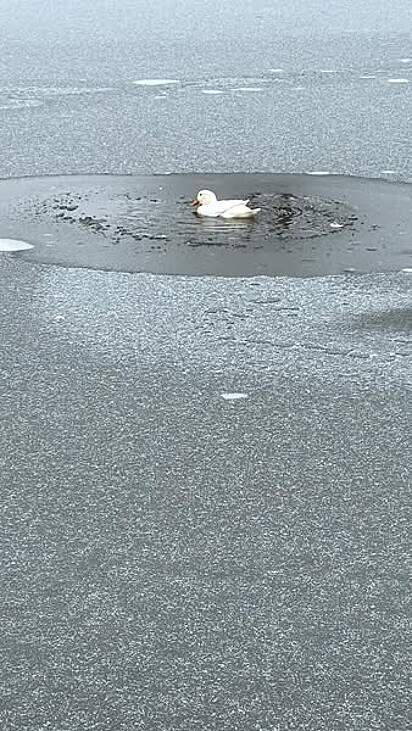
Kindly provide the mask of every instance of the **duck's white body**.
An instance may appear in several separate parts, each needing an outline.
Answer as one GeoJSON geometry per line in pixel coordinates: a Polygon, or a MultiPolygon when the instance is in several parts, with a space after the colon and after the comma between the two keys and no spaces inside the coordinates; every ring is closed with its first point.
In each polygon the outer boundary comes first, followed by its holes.
{"type": "Polygon", "coordinates": [[[218,200],[216,196],[212,191],[202,190],[191,204],[193,206],[197,206],[196,214],[202,217],[219,217],[228,219],[239,218],[254,218],[261,208],[252,209],[247,205],[250,201],[246,200],[218,200]]]}

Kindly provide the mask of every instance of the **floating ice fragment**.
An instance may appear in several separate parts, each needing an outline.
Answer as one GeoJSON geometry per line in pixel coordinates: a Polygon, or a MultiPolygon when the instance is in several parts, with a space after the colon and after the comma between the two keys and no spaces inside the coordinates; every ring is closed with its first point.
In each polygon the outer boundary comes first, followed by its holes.
{"type": "Polygon", "coordinates": [[[339,229],[343,228],[343,225],[336,222],[332,222],[331,224],[330,222],[330,227],[334,229],[339,229]]]}
{"type": "Polygon", "coordinates": [[[412,274],[412,268],[403,268],[401,271],[405,273],[412,274]]]}
{"type": "Polygon", "coordinates": [[[309,175],[318,176],[326,176],[331,174],[330,172],[326,171],[309,171],[308,173],[309,175]]]}
{"type": "Polygon", "coordinates": [[[26,242],[20,240],[6,239],[0,239],[0,252],[15,252],[17,251],[28,250],[34,246],[26,242]]]}
{"type": "Polygon", "coordinates": [[[219,90],[211,89],[203,89],[202,92],[203,94],[212,95],[219,95],[223,94],[223,91],[219,90]]]}
{"type": "Polygon", "coordinates": [[[144,86],[160,86],[165,85],[178,84],[180,80],[174,79],[140,79],[133,82],[135,85],[144,86]]]}
{"type": "Polygon", "coordinates": [[[408,84],[409,82],[409,80],[404,78],[391,78],[393,79],[388,79],[388,83],[395,84],[408,84]]]}
{"type": "Polygon", "coordinates": [[[238,88],[234,88],[233,91],[242,92],[260,92],[262,91],[262,87],[236,87],[238,88]]]}
{"type": "Polygon", "coordinates": [[[239,400],[248,398],[248,394],[240,392],[225,392],[227,393],[222,393],[221,396],[224,400],[231,401],[239,400]]]}
{"type": "Polygon", "coordinates": [[[408,64],[412,62],[412,58],[408,57],[400,59],[400,62],[404,64],[408,64]]]}

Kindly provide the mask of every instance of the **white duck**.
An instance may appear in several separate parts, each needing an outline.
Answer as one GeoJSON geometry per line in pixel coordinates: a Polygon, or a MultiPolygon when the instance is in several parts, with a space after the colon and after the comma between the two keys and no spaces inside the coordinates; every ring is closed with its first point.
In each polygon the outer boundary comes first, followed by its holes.
{"type": "Polygon", "coordinates": [[[190,204],[192,206],[198,206],[196,213],[200,216],[205,217],[220,217],[228,219],[239,218],[254,218],[261,208],[252,209],[248,206],[249,200],[218,200],[215,194],[209,190],[201,190],[190,204]]]}

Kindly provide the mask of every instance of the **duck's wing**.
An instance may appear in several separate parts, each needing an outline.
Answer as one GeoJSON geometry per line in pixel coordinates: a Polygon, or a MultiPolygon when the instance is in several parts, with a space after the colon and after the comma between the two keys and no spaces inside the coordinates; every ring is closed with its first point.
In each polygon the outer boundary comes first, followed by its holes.
{"type": "Polygon", "coordinates": [[[197,213],[199,216],[210,217],[234,217],[229,215],[226,216],[229,212],[238,207],[241,206],[245,207],[249,201],[239,200],[233,200],[218,200],[212,203],[203,205],[197,209],[197,213]]]}
{"type": "Polygon", "coordinates": [[[260,208],[252,209],[248,207],[245,203],[241,202],[234,205],[219,215],[224,218],[254,218],[261,209],[260,208]]]}
{"type": "Polygon", "coordinates": [[[219,216],[226,212],[238,206],[246,206],[249,201],[247,200],[237,200],[234,199],[230,200],[219,200],[215,203],[211,204],[219,210],[219,216]]]}

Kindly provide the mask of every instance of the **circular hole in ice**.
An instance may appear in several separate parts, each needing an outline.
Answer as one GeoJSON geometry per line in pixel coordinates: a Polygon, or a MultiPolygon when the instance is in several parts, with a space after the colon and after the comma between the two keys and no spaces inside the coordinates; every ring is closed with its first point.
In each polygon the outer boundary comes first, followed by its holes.
{"type": "Polygon", "coordinates": [[[33,245],[30,244],[21,240],[7,239],[0,239],[0,252],[12,252],[26,250],[33,248],[33,245]]]}

